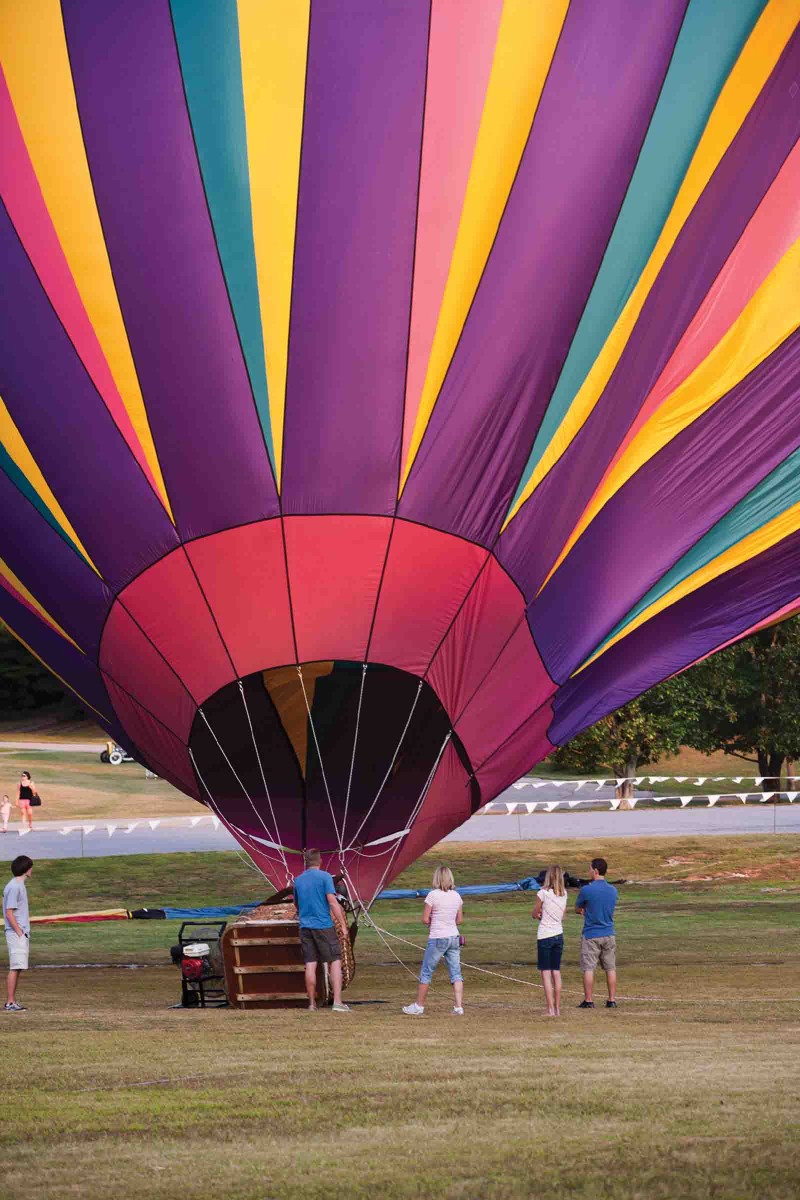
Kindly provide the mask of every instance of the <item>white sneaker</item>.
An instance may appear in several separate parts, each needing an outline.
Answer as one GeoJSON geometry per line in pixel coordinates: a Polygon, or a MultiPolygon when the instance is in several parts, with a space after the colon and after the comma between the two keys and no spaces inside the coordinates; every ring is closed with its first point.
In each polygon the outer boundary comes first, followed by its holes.
{"type": "Polygon", "coordinates": [[[452,1012],[453,1016],[454,1015],[464,1016],[464,1011],[463,1007],[454,1006],[452,1012]]]}
{"type": "Polygon", "coordinates": [[[343,1003],[334,1003],[331,1007],[332,1011],[337,1012],[350,1012],[351,1010],[349,1006],[343,1003]]]}
{"type": "Polygon", "coordinates": [[[424,1014],[424,1007],[415,1002],[407,1006],[404,1006],[402,1010],[406,1015],[418,1016],[424,1014]]]}

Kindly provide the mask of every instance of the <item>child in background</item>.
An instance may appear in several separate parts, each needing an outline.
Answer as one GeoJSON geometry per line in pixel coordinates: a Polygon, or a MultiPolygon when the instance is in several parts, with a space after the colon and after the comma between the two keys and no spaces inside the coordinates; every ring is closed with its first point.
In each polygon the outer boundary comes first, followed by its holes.
{"type": "Polygon", "coordinates": [[[4,794],[0,803],[0,819],[2,822],[2,831],[3,833],[7,832],[9,819],[11,811],[11,805],[8,794],[4,794]]]}

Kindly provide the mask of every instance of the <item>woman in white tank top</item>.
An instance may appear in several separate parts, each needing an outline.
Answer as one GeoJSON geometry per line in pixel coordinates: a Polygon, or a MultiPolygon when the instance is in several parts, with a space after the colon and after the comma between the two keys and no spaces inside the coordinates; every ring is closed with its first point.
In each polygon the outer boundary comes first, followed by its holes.
{"type": "Polygon", "coordinates": [[[537,965],[542,977],[548,1016],[560,1016],[561,978],[560,968],[564,941],[562,924],[567,904],[567,892],[561,866],[553,865],[547,869],[542,888],[538,893],[533,912],[534,919],[539,921],[537,936],[537,965]]]}
{"type": "Polygon", "coordinates": [[[453,874],[449,868],[440,865],[433,874],[433,890],[426,896],[422,920],[429,928],[429,936],[420,973],[417,1000],[402,1009],[406,1015],[423,1016],[425,1001],[435,968],[443,957],[447,966],[454,992],[453,1015],[463,1015],[463,984],[460,962],[460,937],[458,927],[461,923],[463,912],[463,900],[455,889],[453,874]]]}

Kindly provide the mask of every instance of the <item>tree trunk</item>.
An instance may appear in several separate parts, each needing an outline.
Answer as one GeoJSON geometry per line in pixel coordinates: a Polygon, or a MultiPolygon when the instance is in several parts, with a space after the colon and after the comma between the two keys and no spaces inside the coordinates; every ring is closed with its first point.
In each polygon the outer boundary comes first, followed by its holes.
{"type": "Polygon", "coordinates": [[[763,776],[761,786],[763,791],[775,793],[776,798],[780,796],[781,786],[781,774],[785,755],[774,751],[769,751],[758,749],[759,773],[763,776]]]}
{"type": "Polygon", "coordinates": [[[792,791],[795,790],[795,783],[794,779],[795,773],[795,762],[793,758],[786,757],[785,762],[785,771],[788,790],[792,791]]]}
{"type": "Polygon", "coordinates": [[[630,801],[635,795],[635,785],[633,781],[638,763],[638,759],[634,757],[627,760],[624,765],[623,773],[625,780],[622,784],[616,787],[616,797],[621,801],[619,809],[629,811],[634,808],[630,801]]]}

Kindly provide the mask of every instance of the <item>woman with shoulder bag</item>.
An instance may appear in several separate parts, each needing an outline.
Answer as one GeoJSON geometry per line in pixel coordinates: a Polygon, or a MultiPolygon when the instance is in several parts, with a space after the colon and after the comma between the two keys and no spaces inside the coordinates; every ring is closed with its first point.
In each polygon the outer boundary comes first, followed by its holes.
{"type": "Polygon", "coordinates": [[[18,791],[17,805],[20,810],[23,827],[27,821],[29,831],[33,831],[32,812],[32,806],[41,806],[41,799],[29,772],[22,771],[18,791]]]}

